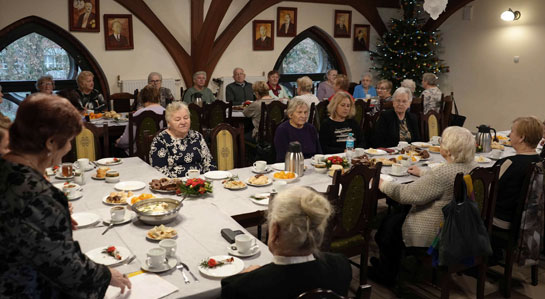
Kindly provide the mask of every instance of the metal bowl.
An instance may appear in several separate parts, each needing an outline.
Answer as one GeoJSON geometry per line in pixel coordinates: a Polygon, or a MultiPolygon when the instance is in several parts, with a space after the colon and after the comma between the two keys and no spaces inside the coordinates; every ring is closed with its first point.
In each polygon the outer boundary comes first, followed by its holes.
{"type": "Polygon", "coordinates": [[[145,223],[152,225],[166,224],[174,220],[177,216],[180,209],[184,204],[180,201],[175,199],[169,198],[153,198],[136,202],[132,207],[132,208],[136,213],[139,219],[145,223]],[[164,204],[165,208],[158,211],[147,210],[158,204],[164,204]]]}

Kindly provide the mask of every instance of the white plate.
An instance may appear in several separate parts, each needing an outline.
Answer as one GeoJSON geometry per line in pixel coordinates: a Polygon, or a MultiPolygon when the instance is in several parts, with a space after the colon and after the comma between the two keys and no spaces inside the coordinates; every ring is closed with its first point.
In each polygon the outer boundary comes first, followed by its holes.
{"type": "Polygon", "coordinates": [[[386,151],[378,149],[366,149],[365,152],[366,153],[370,155],[375,155],[373,156],[380,155],[384,155],[389,154],[386,151]]]}
{"type": "Polygon", "coordinates": [[[156,193],[167,194],[175,194],[176,190],[168,190],[154,189],[150,187],[149,190],[156,193]]]}
{"type": "Polygon", "coordinates": [[[275,170],[282,171],[286,170],[285,169],[285,163],[276,163],[270,166],[275,170]]]}
{"type": "Polygon", "coordinates": [[[254,255],[260,252],[260,250],[259,246],[254,246],[249,252],[245,253],[241,253],[237,250],[234,250],[230,247],[235,245],[234,244],[232,245],[227,246],[227,250],[230,255],[240,257],[249,257],[254,255]]]}
{"type": "Polygon", "coordinates": [[[69,196],[66,198],[70,201],[78,199],[82,197],[83,197],[83,192],[79,191],[76,191],[74,192],[69,196]]]}
{"type": "MultiPolygon", "coordinates": [[[[84,170],[85,172],[90,171],[96,168],[95,167],[95,166],[91,164],[89,164],[87,168],[84,170]]],[[[79,163],[75,162],[73,164],[73,168],[75,169],[79,169],[79,163]]]]}
{"type": "Polygon", "coordinates": [[[271,178],[267,177],[268,181],[266,184],[260,185],[253,184],[249,182],[249,177],[245,182],[246,184],[250,186],[257,187],[261,187],[271,185],[273,181],[271,178]]]}
{"type": "Polygon", "coordinates": [[[215,180],[220,180],[228,178],[229,178],[233,175],[230,172],[226,171],[209,171],[204,174],[204,177],[208,179],[215,180]]]}
{"type": "Polygon", "coordinates": [[[74,175],[71,175],[67,177],[64,177],[62,174],[62,172],[57,172],[55,176],[55,178],[60,179],[70,179],[74,177],[74,175]]]}
{"type": "Polygon", "coordinates": [[[286,183],[290,183],[297,179],[298,177],[299,176],[295,173],[294,172],[295,177],[290,179],[287,179],[275,178],[273,174],[273,180],[281,181],[285,181],[286,183]]]}
{"type": "Polygon", "coordinates": [[[476,160],[474,161],[480,164],[484,164],[492,162],[492,160],[484,156],[475,156],[474,160],[476,160]]]}
{"type": "Polygon", "coordinates": [[[268,206],[269,204],[269,199],[270,193],[259,193],[254,195],[252,196],[254,197],[250,197],[250,200],[256,204],[259,205],[268,206]],[[267,198],[260,199],[252,198],[255,197],[265,197],[267,198]]]}
{"type": "Polygon", "coordinates": [[[222,278],[226,277],[231,276],[240,272],[244,269],[244,262],[239,258],[226,255],[220,255],[216,256],[212,256],[206,259],[212,258],[216,260],[224,260],[229,258],[233,258],[234,260],[233,262],[218,267],[212,268],[204,268],[199,265],[199,271],[204,275],[211,277],[218,278],[222,278]]]}
{"type": "Polygon", "coordinates": [[[147,232],[146,235],[146,239],[152,242],[157,242],[157,243],[163,240],[168,239],[176,239],[178,238],[178,234],[177,233],[174,237],[170,238],[157,239],[151,238],[147,235],[147,232]]]}
{"type": "Polygon", "coordinates": [[[45,169],[46,173],[47,176],[51,176],[55,175],[56,171],[52,169],[54,168],[51,167],[49,167],[45,169]]]}
{"type": "Polygon", "coordinates": [[[390,171],[385,171],[386,174],[392,176],[399,177],[403,177],[411,175],[406,171],[404,171],[404,172],[400,174],[396,174],[392,173],[391,169],[390,171]]]}
{"type": "Polygon", "coordinates": [[[111,203],[107,201],[107,199],[109,196],[108,194],[107,196],[103,197],[102,202],[103,200],[103,203],[107,205],[118,206],[123,205],[127,205],[129,200],[134,196],[129,197],[125,203],[111,203]]]}
{"type": "Polygon", "coordinates": [[[84,212],[80,213],[75,213],[70,216],[78,223],[77,228],[81,228],[94,225],[98,223],[100,221],[100,217],[98,215],[91,213],[84,212]]]}
{"type": "Polygon", "coordinates": [[[112,256],[106,253],[102,253],[102,251],[111,245],[103,246],[89,251],[84,254],[96,263],[101,264],[108,266],[116,265],[122,263],[131,256],[131,252],[127,248],[120,246],[115,246],[122,258],[121,260],[117,260],[112,256]]]}
{"type": "Polygon", "coordinates": [[[242,187],[226,187],[224,183],[223,186],[225,189],[234,190],[234,191],[239,190],[245,189],[247,188],[247,184],[246,184],[242,187]]]}
{"type": "Polygon", "coordinates": [[[392,181],[396,181],[394,180],[396,179],[391,176],[387,174],[380,174],[380,177],[382,180],[391,182],[392,181]]]}
{"type": "Polygon", "coordinates": [[[178,262],[176,258],[167,258],[167,262],[161,265],[163,266],[159,267],[150,267],[146,261],[143,262],[141,268],[146,271],[149,272],[157,273],[167,271],[172,269],[176,266],[178,262]]]}
{"type": "Polygon", "coordinates": [[[411,145],[413,145],[417,147],[426,148],[428,148],[432,146],[432,144],[431,143],[421,142],[412,142],[411,145]]]}
{"type": "Polygon", "coordinates": [[[122,191],[134,191],[142,189],[144,189],[147,185],[146,183],[139,181],[125,181],[123,182],[118,183],[113,187],[117,190],[122,191]]]}
{"type": "Polygon", "coordinates": [[[272,171],[272,168],[268,166],[264,169],[266,170],[261,171],[257,171],[254,166],[253,168],[252,166],[251,171],[254,173],[259,174],[263,174],[268,173],[272,171]]]}
{"type": "Polygon", "coordinates": [[[99,180],[105,180],[105,177],[100,178],[95,175],[97,174],[95,174],[91,176],[92,179],[99,180]]]}
{"type": "Polygon", "coordinates": [[[103,166],[107,166],[118,165],[122,163],[122,160],[119,158],[115,158],[120,160],[116,162],[114,162],[114,158],[102,158],[104,159],[97,160],[96,163],[103,166]]]}
{"type": "MultiPolygon", "coordinates": [[[[114,224],[117,225],[124,224],[132,221],[132,220],[136,214],[134,212],[126,210],[125,213],[124,219],[120,221],[114,221],[114,224]]],[[[111,219],[104,219],[103,222],[107,225],[109,225],[111,223],[111,219]]]]}
{"type": "Polygon", "coordinates": [[[83,190],[83,188],[79,185],[75,183],[71,182],[67,182],[63,183],[60,183],[54,184],[54,188],[55,187],[60,190],[63,191],[63,188],[65,184],[70,184],[75,185],[76,190],[79,191],[83,190]]]}

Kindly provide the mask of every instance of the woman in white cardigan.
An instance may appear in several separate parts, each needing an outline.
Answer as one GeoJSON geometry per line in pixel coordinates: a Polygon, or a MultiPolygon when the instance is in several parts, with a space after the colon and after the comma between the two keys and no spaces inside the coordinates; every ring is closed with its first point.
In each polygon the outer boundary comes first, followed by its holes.
{"type": "Polygon", "coordinates": [[[403,212],[393,215],[384,221],[375,238],[381,252],[381,260],[372,259],[375,275],[381,280],[394,281],[397,275],[399,264],[405,247],[429,247],[437,234],[440,224],[443,219],[442,208],[452,200],[454,180],[457,174],[461,172],[466,174],[476,167],[474,160],[475,152],[475,140],[470,131],[461,127],[449,127],[442,134],[440,153],[447,162],[433,169],[422,169],[416,166],[409,167],[408,172],[421,178],[410,184],[402,184],[380,180],[379,188],[382,192],[395,201],[407,207],[403,212]],[[401,232],[399,229],[402,222],[401,232]]]}

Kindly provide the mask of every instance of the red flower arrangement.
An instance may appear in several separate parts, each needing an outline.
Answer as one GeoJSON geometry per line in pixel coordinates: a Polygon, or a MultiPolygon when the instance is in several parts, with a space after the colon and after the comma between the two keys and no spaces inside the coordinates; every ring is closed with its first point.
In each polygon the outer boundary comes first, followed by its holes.
{"type": "Polygon", "coordinates": [[[242,105],[243,108],[246,107],[252,103],[251,101],[245,101],[242,105]]]}
{"type": "Polygon", "coordinates": [[[178,185],[178,189],[176,190],[176,194],[193,195],[202,195],[206,193],[212,193],[212,186],[210,182],[199,178],[195,178],[197,179],[189,179],[182,183],[178,185]]]}
{"type": "Polygon", "coordinates": [[[326,159],[326,164],[327,168],[329,168],[333,165],[340,165],[344,167],[342,168],[346,168],[350,166],[349,165],[348,160],[339,156],[331,156],[326,159]]]}

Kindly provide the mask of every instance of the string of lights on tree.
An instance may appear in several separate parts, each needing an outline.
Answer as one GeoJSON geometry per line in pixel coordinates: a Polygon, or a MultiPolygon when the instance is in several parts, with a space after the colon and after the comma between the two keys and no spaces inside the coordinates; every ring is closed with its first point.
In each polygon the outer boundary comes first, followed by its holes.
{"type": "MultiPolygon", "coordinates": [[[[385,79],[391,80],[395,88],[399,86],[401,81],[405,79],[413,79],[419,86],[423,74],[428,72],[438,75],[443,72],[449,72],[449,68],[437,55],[437,50],[440,44],[440,34],[438,31],[428,32],[421,29],[424,24],[424,20],[418,17],[422,12],[422,1],[412,0],[400,0],[403,13],[403,19],[391,19],[390,27],[390,31],[384,34],[379,40],[377,44],[376,51],[371,51],[370,54],[373,65],[370,69],[379,73],[379,77],[385,79]]],[[[419,92],[422,88],[418,86],[419,92]]]]}

